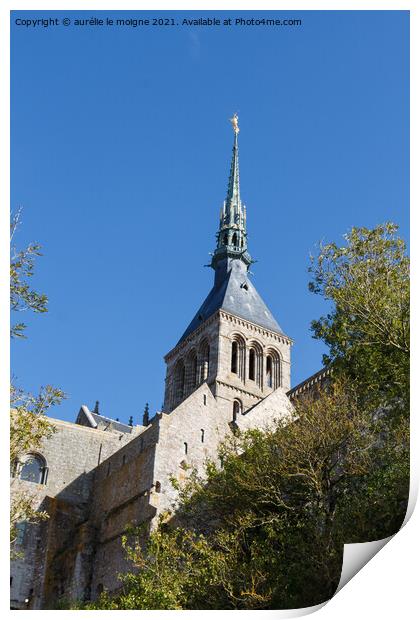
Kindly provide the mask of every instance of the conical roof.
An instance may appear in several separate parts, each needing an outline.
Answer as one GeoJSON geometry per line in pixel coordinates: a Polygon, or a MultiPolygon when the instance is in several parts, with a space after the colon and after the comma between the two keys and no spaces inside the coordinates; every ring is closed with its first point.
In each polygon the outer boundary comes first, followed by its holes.
{"type": "Polygon", "coordinates": [[[222,310],[279,334],[285,335],[274,317],[264,302],[253,284],[248,277],[239,260],[234,260],[231,264],[231,268],[226,274],[225,278],[215,283],[209,294],[186,329],[179,342],[183,340],[216,312],[222,310]]]}

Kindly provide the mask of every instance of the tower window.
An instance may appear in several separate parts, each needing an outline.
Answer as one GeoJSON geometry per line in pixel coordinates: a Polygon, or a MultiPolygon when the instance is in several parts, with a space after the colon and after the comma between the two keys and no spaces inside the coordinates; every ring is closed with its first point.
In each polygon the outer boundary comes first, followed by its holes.
{"type": "Polygon", "coordinates": [[[209,373],[210,349],[208,342],[204,341],[200,348],[201,369],[200,376],[201,374],[200,381],[206,381],[208,377],[209,373]]]}
{"type": "Polygon", "coordinates": [[[175,372],[175,399],[178,401],[183,398],[185,385],[185,368],[184,364],[181,360],[177,365],[175,372]]]}
{"type": "Polygon", "coordinates": [[[268,387],[272,388],[273,386],[273,368],[272,357],[268,354],[266,361],[266,383],[268,387]]]}
{"type": "Polygon", "coordinates": [[[238,374],[238,344],[235,340],[232,344],[231,359],[231,372],[238,374]]]}
{"type": "Polygon", "coordinates": [[[237,242],[237,235],[235,232],[232,238],[232,245],[236,247],[238,245],[237,242]]]}
{"type": "Polygon", "coordinates": [[[197,385],[198,381],[198,363],[197,356],[195,356],[193,360],[193,366],[192,370],[193,374],[193,387],[195,387],[197,385]]]}
{"type": "Polygon", "coordinates": [[[254,349],[250,349],[249,354],[249,379],[255,381],[255,351],[254,349]]]}
{"type": "Polygon", "coordinates": [[[226,233],[223,238],[223,243],[226,247],[228,244],[228,236],[226,233]]]}

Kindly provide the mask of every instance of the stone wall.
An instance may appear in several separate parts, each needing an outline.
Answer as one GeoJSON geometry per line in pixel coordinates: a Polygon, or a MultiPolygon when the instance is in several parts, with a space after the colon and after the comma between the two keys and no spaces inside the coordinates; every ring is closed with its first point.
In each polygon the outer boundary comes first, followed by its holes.
{"type": "MultiPolygon", "coordinates": [[[[78,507],[73,516],[74,522],[72,527],[86,519],[90,504],[94,471],[100,462],[118,449],[132,437],[128,434],[124,435],[93,429],[54,419],[49,419],[56,431],[50,438],[44,440],[38,452],[43,456],[49,469],[47,483],[43,485],[12,479],[12,495],[23,491],[34,496],[34,506],[40,509],[52,508],[48,498],[57,498],[63,507],[68,505],[67,511],[72,512],[71,506],[78,507]]],[[[12,562],[11,571],[11,593],[12,607],[39,609],[43,604],[42,584],[46,567],[45,563],[47,556],[51,562],[55,546],[54,539],[63,541],[62,530],[57,530],[55,520],[52,518],[39,525],[26,524],[21,542],[16,551],[23,553],[23,557],[12,562]],[[54,536],[49,536],[54,529],[54,536]]]]}
{"type": "Polygon", "coordinates": [[[97,531],[91,590],[94,597],[103,589],[114,590],[120,586],[117,576],[119,572],[124,571],[128,566],[122,546],[121,538],[129,526],[134,526],[150,522],[156,511],[151,498],[154,493],[154,468],[156,444],[159,438],[159,421],[156,416],[151,424],[131,441],[102,462],[95,472],[90,519],[97,531]]]}

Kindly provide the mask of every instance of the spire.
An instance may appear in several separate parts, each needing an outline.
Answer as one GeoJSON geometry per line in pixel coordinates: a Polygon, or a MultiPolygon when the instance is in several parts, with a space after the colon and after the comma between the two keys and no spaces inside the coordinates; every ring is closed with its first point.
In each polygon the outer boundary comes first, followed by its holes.
{"type": "Polygon", "coordinates": [[[149,405],[147,402],[144,409],[143,418],[143,426],[148,426],[149,424],[149,405]]]}
{"type": "Polygon", "coordinates": [[[235,114],[230,120],[232,124],[234,133],[234,141],[231,164],[226,203],[228,210],[230,210],[241,205],[240,198],[239,168],[239,159],[238,136],[239,131],[238,120],[238,116],[235,114]]]}
{"type": "Polygon", "coordinates": [[[236,112],[230,120],[234,134],[234,140],[226,200],[224,202],[220,214],[220,218],[219,229],[217,235],[217,247],[213,255],[211,265],[216,271],[221,268],[220,261],[224,260],[223,264],[228,268],[231,261],[226,259],[236,259],[241,261],[248,268],[252,261],[247,251],[246,214],[245,206],[241,203],[240,192],[239,167],[239,155],[238,136],[239,132],[238,117],[236,112]]]}

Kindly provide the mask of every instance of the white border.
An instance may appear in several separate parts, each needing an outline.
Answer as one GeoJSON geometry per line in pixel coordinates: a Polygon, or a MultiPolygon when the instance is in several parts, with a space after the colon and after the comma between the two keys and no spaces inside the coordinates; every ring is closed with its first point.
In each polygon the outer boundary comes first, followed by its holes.
{"type": "MultiPolygon", "coordinates": [[[[64,2],[60,0],[37,2],[26,0],[3,0],[0,6],[0,73],[2,77],[0,135],[7,138],[2,140],[0,147],[1,167],[0,189],[3,208],[0,213],[1,222],[0,259],[0,308],[8,308],[8,221],[10,200],[9,121],[10,117],[9,94],[10,35],[9,24],[11,10],[145,10],[149,9],[162,10],[293,10],[296,14],[304,10],[411,10],[411,66],[418,68],[418,30],[416,6],[413,1],[401,2],[390,0],[354,0],[350,2],[307,1],[293,2],[262,2],[258,7],[246,1],[214,1],[210,4],[199,0],[177,3],[173,0],[159,3],[158,7],[151,2],[125,1],[120,2],[101,0],[64,2]]],[[[409,619],[418,617],[418,560],[420,533],[420,517],[418,509],[407,524],[373,560],[319,612],[319,617],[325,619],[354,619],[355,615],[364,618],[371,617],[409,619]]],[[[1,600],[3,609],[9,614],[8,545],[8,515],[5,509],[1,515],[2,555],[1,578],[1,600]]],[[[413,409],[411,438],[412,458],[410,507],[412,511],[419,480],[420,450],[414,444],[414,438],[419,438],[419,414],[414,405],[413,409]]],[[[417,150],[412,148],[411,169],[417,172],[412,179],[412,203],[416,207],[412,210],[411,237],[417,239],[420,203],[418,199],[418,163],[417,150]]],[[[0,367],[0,391],[2,399],[3,442],[8,436],[8,402],[9,364],[3,362],[0,367]]],[[[417,267],[418,251],[412,242],[413,277],[412,282],[412,304],[416,317],[419,294],[417,267]]],[[[418,358],[415,352],[412,361],[413,403],[418,404],[418,391],[415,380],[420,376],[418,358]]],[[[417,85],[412,67],[411,74],[411,110],[420,110],[417,85]]],[[[6,496],[9,487],[7,450],[2,446],[1,454],[4,461],[1,468],[6,496]]],[[[3,311],[0,323],[0,337],[8,349],[9,344],[9,326],[3,311]]],[[[159,619],[167,618],[177,612],[166,611],[140,612],[149,615],[159,614],[159,619]]],[[[242,612],[248,614],[280,617],[285,616],[280,612],[269,611],[265,612],[242,612]]],[[[420,342],[418,324],[413,321],[413,342],[420,342]]],[[[413,115],[411,135],[417,137],[417,115],[413,115]]],[[[215,612],[191,612],[182,612],[194,618],[204,614],[209,615],[215,612]]],[[[218,618],[231,613],[218,611],[218,618]]],[[[44,611],[33,611],[37,615],[48,613],[44,611]]],[[[105,612],[78,612],[82,614],[105,612]]],[[[73,612],[61,611],[65,615],[73,612]]]]}

